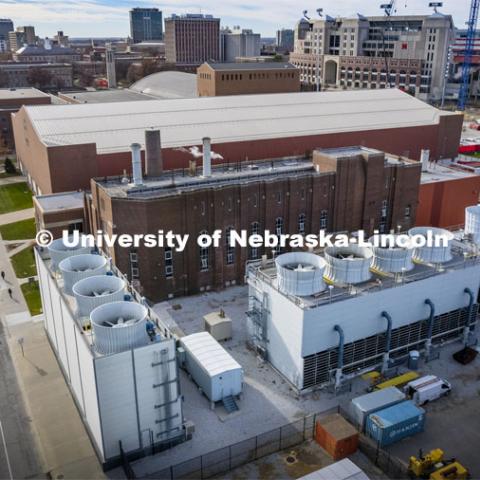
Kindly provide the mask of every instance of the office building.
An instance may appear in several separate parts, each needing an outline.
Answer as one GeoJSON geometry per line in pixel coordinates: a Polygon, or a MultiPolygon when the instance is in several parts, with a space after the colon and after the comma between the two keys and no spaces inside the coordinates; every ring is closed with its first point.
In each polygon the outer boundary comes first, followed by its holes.
{"type": "Polygon", "coordinates": [[[12,20],[8,19],[0,18],[0,53],[6,52],[10,50],[9,36],[9,32],[14,31],[14,26],[12,20]]]}
{"type": "Polygon", "coordinates": [[[220,53],[222,62],[235,62],[237,57],[252,57],[260,55],[260,34],[253,33],[252,29],[241,29],[238,25],[231,30],[227,28],[220,30],[220,53]]]}
{"type": "Polygon", "coordinates": [[[276,45],[277,49],[281,52],[292,52],[294,48],[294,41],[295,33],[293,29],[285,29],[277,30],[276,37],[276,45]]]}
{"type": "Polygon", "coordinates": [[[133,8],[130,12],[130,30],[133,43],[139,43],[145,41],[158,40],[162,40],[163,36],[163,31],[162,12],[157,8],[133,8]]]}
{"type": "Polygon", "coordinates": [[[69,88],[73,86],[73,70],[71,64],[63,63],[23,63],[12,62],[8,63],[0,63],[0,77],[5,79],[3,87],[16,88],[34,87],[43,89],[56,90],[64,88],[69,88]]]}
{"type": "Polygon", "coordinates": [[[17,50],[13,55],[15,61],[21,63],[72,63],[81,59],[81,56],[74,50],[70,48],[53,45],[48,42],[44,46],[30,45],[26,45],[17,50]]]}
{"type": "Polygon", "coordinates": [[[296,26],[294,51],[290,57],[290,61],[301,69],[301,80],[305,87],[315,89],[318,82],[321,89],[328,88],[357,89],[380,89],[394,86],[426,100],[439,100],[443,92],[448,49],[454,37],[454,24],[451,16],[435,13],[429,16],[364,17],[360,15],[356,18],[328,18],[319,20],[310,20],[302,19],[296,26]]]}
{"type": "Polygon", "coordinates": [[[184,69],[190,70],[194,70],[202,63],[208,61],[220,61],[220,18],[215,18],[211,15],[196,14],[174,15],[165,19],[165,38],[166,62],[174,64],[184,69]]]}
{"type": "Polygon", "coordinates": [[[15,31],[11,31],[8,35],[9,37],[10,51],[15,52],[25,45],[35,45],[37,41],[37,38],[35,34],[35,28],[32,26],[20,26],[22,27],[17,27],[15,31]]]}

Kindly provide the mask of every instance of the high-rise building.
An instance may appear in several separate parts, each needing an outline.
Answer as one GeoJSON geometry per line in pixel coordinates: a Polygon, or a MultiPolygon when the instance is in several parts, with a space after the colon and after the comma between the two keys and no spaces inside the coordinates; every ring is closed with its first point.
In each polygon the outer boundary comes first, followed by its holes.
{"type": "Polygon", "coordinates": [[[133,8],[130,12],[130,24],[131,36],[134,43],[137,43],[149,40],[162,40],[163,35],[162,12],[156,8],[133,8]]]}
{"type": "Polygon", "coordinates": [[[444,83],[448,49],[454,37],[455,28],[451,16],[437,13],[427,16],[417,16],[365,17],[360,15],[356,18],[331,18],[311,20],[302,19],[296,26],[294,51],[290,57],[290,61],[301,69],[301,81],[305,86],[314,88],[319,84],[320,88],[328,87],[348,89],[364,88],[368,89],[398,87],[425,100],[438,100],[442,95],[444,83]]]}
{"type": "Polygon", "coordinates": [[[282,29],[277,31],[276,36],[276,45],[278,50],[285,52],[289,52],[293,51],[294,47],[294,29],[282,29]]]}
{"type": "Polygon", "coordinates": [[[260,55],[260,34],[255,33],[250,29],[242,29],[238,26],[234,26],[233,30],[226,28],[221,30],[220,35],[221,60],[225,62],[235,62],[237,57],[254,57],[260,55]]]}
{"type": "Polygon", "coordinates": [[[58,31],[56,35],[54,37],[54,43],[62,47],[69,47],[69,37],[65,35],[64,35],[63,31],[58,31]]]}
{"type": "Polygon", "coordinates": [[[9,37],[10,51],[15,52],[21,48],[26,45],[35,45],[37,40],[35,33],[35,28],[32,26],[20,26],[22,27],[17,27],[15,31],[8,32],[9,37]]]}
{"type": "Polygon", "coordinates": [[[9,50],[9,32],[13,31],[14,27],[11,19],[0,19],[0,53],[5,52],[9,50]]]}
{"type": "Polygon", "coordinates": [[[165,37],[166,59],[167,63],[174,63],[185,68],[195,68],[206,61],[220,61],[220,18],[215,18],[211,15],[195,14],[188,14],[180,16],[174,14],[169,18],[165,18],[165,37]]]}

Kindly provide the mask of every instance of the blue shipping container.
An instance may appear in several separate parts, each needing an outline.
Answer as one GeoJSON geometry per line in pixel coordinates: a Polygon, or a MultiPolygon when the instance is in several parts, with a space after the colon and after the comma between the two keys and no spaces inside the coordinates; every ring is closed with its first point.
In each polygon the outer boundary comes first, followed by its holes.
{"type": "Polygon", "coordinates": [[[424,430],[425,418],[425,411],[421,408],[417,407],[412,401],[408,400],[389,407],[371,414],[367,417],[366,428],[366,433],[382,447],[392,444],[406,437],[411,436],[424,430]]]}

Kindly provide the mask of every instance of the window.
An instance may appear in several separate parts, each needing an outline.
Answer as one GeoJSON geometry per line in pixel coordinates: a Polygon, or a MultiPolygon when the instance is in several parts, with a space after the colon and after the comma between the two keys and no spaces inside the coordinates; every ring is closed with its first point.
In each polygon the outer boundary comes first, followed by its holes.
{"type": "Polygon", "coordinates": [[[385,219],[387,216],[387,208],[388,204],[387,200],[383,200],[382,203],[381,211],[381,215],[382,219],[385,219]]]}
{"type": "Polygon", "coordinates": [[[277,192],[276,195],[276,200],[277,204],[280,204],[282,200],[282,196],[281,192],[277,192]]]}
{"type": "Polygon", "coordinates": [[[322,210],[320,216],[320,229],[326,229],[327,227],[328,214],[327,210],[322,210]]]}
{"type": "MultiPolygon", "coordinates": [[[[199,252],[200,260],[200,270],[201,272],[205,272],[209,270],[209,248],[207,247],[198,247],[200,248],[199,252]]],[[[208,234],[208,232],[207,231],[203,231],[199,233],[201,234],[200,235],[208,234]]]]}
{"type": "Polygon", "coordinates": [[[226,254],[226,265],[230,265],[234,263],[234,247],[230,246],[230,242],[231,232],[233,229],[233,227],[227,227],[225,231],[226,254]]]}
{"type": "Polygon", "coordinates": [[[409,205],[408,204],[405,208],[405,218],[408,219],[410,218],[411,214],[411,206],[409,205]]]}
{"type": "Polygon", "coordinates": [[[298,231],[300,234],[304,234],[305,232],[305,221],[306,217],[304,213],[301,213],[298,218],[298,231]]]}
{"type": "MultiPolygon", "coordinates": [[[[250,235],[259,234],[260,230],[260,226],[259,222],[254,222],[251,224],[250,235]]],[[[249,258],[253,260],[257,259],[259,256],[259,248],[255,247],[250,247],[250,253],[249,258]]]]}
{"type": "MultiPolygon", "coordinates": [[[[283,233],[284,222],[282,217],[278,217],[275,221],[275,232],[278,237],[283,233]]],[[[273,250],[274,254],[278,254],[281,252],[280,241],[279,243],[273,250]]]]}
{"type": "Polygon", "coordinates": [[[164,250],[165,270],[165,277],[168,278],[172,278],[173,276],[173,253],[172,248],[168,247],[165,247],[164,250]]]}

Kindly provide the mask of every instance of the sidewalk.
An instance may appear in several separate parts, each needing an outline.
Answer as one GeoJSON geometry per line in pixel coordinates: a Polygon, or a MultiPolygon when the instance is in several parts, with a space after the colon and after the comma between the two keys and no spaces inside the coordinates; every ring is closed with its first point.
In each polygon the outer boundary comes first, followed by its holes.
{"type": "Polygon", "coordinates": [[[0,215],[0,225],[17,222],[22,220],[26,220],[34,217],[34,208],[30,208],[28,209],[20,210],[3,214],[0,215]]]}
{"type": "MultiPolygon", "coordinates": [[[[42,472],[47,472],[51,478],[78,479],[95,479],[105,478],[92,446],[45,333],[42,317],[31,318],[9,261],[4,243],[0,241],[0,270],[5,271],[8,282],[0,282],[0,319],[4,326],[12,360],[18,381],[30,420],[31,435],[34,439],[42,472]],[[7,288],[12,288],[13,300],[8,297],[7,288]]],[[[21,455],[11,455],[12,470],[18,472],[23,460],[21,455]]],[[[8,438],[16,435],[13,426],[6,434],[8,447],[9,442],[8,438]]],[[[0,418],[4,415],[0,410],[0,418]]]]}

